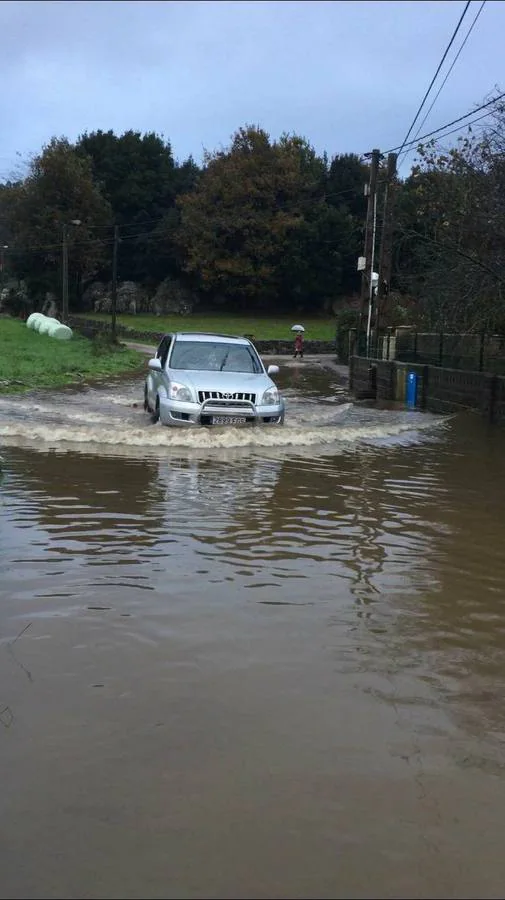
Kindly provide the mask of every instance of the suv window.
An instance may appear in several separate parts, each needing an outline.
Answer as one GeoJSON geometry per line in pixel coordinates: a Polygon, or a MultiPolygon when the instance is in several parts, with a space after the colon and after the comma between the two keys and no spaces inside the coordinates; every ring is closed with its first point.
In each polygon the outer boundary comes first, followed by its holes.
{"type": "Polygon", "coordinates": [[[160,359],[161,364],[164,369],[167,360],[170,347],[172,340],[172,335],[166,335],[162,340],[159,346],[156,354],[156,358],[160,359]]]}
{"type": "Polygon", "coordinates": [[[208,341],[185,341],[175,341],[170,364],[170,369],[210,371],[223,371],[254,374],[262,373],[261,364],[256,353],[250,345],[208,341]]]}

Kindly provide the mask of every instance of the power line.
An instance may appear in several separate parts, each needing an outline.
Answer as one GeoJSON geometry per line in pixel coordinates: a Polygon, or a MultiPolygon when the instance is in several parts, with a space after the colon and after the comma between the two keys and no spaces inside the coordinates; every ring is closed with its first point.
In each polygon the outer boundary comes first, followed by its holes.
{"type": "MultiPolygon", "coordinates": [[[[442,140],[446,137],[461,131],[461,127],[457,127],[446,132],[440,135],[436,140],[442,140]]],[[[468,127],[470,127],[485,119],[487,119],[490,113],[485,113],[485,114],[474,119],[467,123],[468,127]]]]}
{"type": "Polygon", "coordinates": [[[487,272],[499,281],[504,282],[505,278],[499,273],[473,256],[463,251],[455,245],[443,243],[435,239],[416,231],[411,230],[403,232],[405,236],[412,236],[439,247],[447,252],[451,252],[465,259],[477,267],[487,272]]]}
{"type": "MultiPolygon", "coordinates": [[[[111,232],[111,237],[96,237],[83,240],[72,241],[71,246],[78,248],[93,245],[106,246],[113,245],[114,241],[113,232],[115,224],[103,225],[96,225],[83,223],[83,227],[90,231],[106,229],[111,232]]],[[[31,252],[48,252],[61,249],[61,242],[51,244],[16,247],[13,243],[9,248],[9,254],[21,254],[31,252]]],[[[120,243],[137,239],[145,239],[149,241],[162,241],[166,239],[166,235],[155,234],[153,230],[148,231],[144,230],[134,233],[120,234],[120,243]]],[[[119,226],[120,232],[124,228],[144,227],[150,224],[163,221],[166,217],[162,216],[138,222],[125,223],[119,226]]],[[[332,198],[353,194],[361,199],[362,194],[357,192],[355,188],[348,188],[341,191],[324,194],[323,201],[332,198]]]]}
{"type": "Polygon", "coordinates": [[[487,0],[482,0],[481,6],[476,14],[464,39],[445,77],[434,98],[413,139],[415,141],[417,140],[418,136],[431,112],[452,71],[474,28],[482,12],[487,0]]]}
{"type": "MultiPolygon", "coordinates": [[[[17,247],[14,245],[9,245],[9,255],[22,255],[28,253],[44,253],[61,250],[61,242],[48,245],[37,245],[17,247]]],[[[70,246],[76,248],[88,247],[92,245],[104,247],[113,245],[114,239],[113,237],[109,239],[92,238],[88,240],[74,241],[70,246]]],[[[147,242],[158,242],[166,239],[166,235],[155,235],[151,232],[141,232],[134,234],[125,236],[120,239],[120,243],[140,238],[145,238],[147,242]]]]}
{"type": "MultiPolygon", "coordinates": [[[[417,131],[413,139],[414,142],[418,140],[419,133],[420,133],[451,74],[457,61],[469,38],[482,12],[487,0],[482,0],[481,5],[474,18],[460,47],[433,100],[428,110],[419,126],[417,131]]],[[[404,160],[411,150],[406,150],[403,155],[403,160],[404,160]]]]}
{"type": "Polygon", "coordinates": [[[420,105],[412,122],[402,143],[398,152],[400,154],[406,144],[411,133],[428,97],[448,54],[451,47],[457,35],[463,21],[470,6],[471,0],[467,0],[466,4],[450,40],[434,75],[420,105]]]}
{"type": "MultiPolygon", "coordinates": [[[[412,146],[425,140],[428,138],[438,134],[448,128],[460,123],[484,109],[488,108],[505,97],[505,91],[485,103],[480,105],[464,115],[442,126],[414,140],[409,141],[407,145],[412,146]]],[[[399,147],[393,148],[390,150],[386,151],[387,153],[394,152],[400,152],[406,145],[406,141],[399,147]]],[[[471,122],[467,124],[473,124],[471,122]]]]}
{"type": "MultiPolygon", "coordinates": [[[[447,137],[453,134],[460,133],[462,128],[458,126],[445,132],[437,137],[437,143],[443,140],[447,137]]],[[[469,128],[484,120],[488,119],[489,115],[489,112],[487,112],[482,115],[475,118],[466,123],[469,128]]],[[[403,154],[403,161],[406,157],[414,148],[412,145],[407,152],[403,154]]],[[[419,139],[422,143],[423,138],[419,139]]]]}
{"type": "MultiPolygon", "coordinates": [[[[166,216],[167,214],[139,221],[127,223],[119,224],[119,229],[137,227],[142,227],[162,221],[166,216]]],[[[86,224],[86,228],[97,230],[113,230],[117,223],[115,222],[110,222],[109,224],[103,225],[91,225],[86,224]]],[[[171,206],[166,212],[173,208],[171,206]]]]}

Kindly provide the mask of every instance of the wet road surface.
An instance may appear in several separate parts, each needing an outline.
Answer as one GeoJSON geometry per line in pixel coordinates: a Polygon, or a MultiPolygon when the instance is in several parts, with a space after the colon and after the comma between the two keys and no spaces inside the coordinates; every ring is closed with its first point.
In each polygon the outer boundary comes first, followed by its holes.
{"type": "Polygon", "coordinates": [[[4,461],[0,492],[0,622],[1,898],[498,898],[504,896],[505,584],[505,434],[473,416],[446,418],[353,406],[334,372],[303,363],[285,363],[280,374],[289,405],[284,429],[173,431],[149,424],[140,407],[141,385],[134,381],[76,392],[0,399],[0,447],[4,461]]]}

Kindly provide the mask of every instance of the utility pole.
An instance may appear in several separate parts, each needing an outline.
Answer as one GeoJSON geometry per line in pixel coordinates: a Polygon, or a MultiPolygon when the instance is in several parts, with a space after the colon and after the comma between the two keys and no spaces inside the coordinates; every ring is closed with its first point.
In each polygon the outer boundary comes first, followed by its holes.
{"type": "MultiPolygon", "coordinates": [[[[64,223],[62,227],[62,322],[67,325],[69,314],[69,292],[68,247],[68,224],[64,223]]],[[[81,220],[77,219],[70,220],[70,225],[77,226],[81,225],[81,220]]]]}
{"type": "Polygon", "coordinates": [[[8,250],[8,245],[6,244],[1,246],[0,247],[0,294],[3,289],[4,285],[5,258],[5,251],[8,250]]]}
{"type": "Polygon", "coordinates": [[[116,324],[117,302],[117,271],[118,255],[119,233],[119,226],[116,224],[114,227],[113,256],[112,261],[112,279],[111,302],[111,326],[112,340],[116,341],[116,324]]]}
{"type": "Polygon", "coordinates": [[[64,223],[62,230],[62,321],[64,325],[68,323],[69,308],[68,303],[68,225],[64,223]]]}
{"type": "MultiPolygon", "coordinates": [[[[370,175],[368,189],[368,199],[365,230],[364,252],[365,266],[362,273],[360,309],[357,332],[358,351],[360,344],[360,339],[363,328],[365,305],[368,298],[370,304],[370,291],[373,297],[372,275],[373,271],[374,237],[373,221],[376,208],[377,180],[381,154],[378,149],[374,149],[371,154],[370,175]]],[[[367,339],[367,353],[368,351],[368,337],[367,339]]]]}
{"type": "Polygon", "coordinates": [[[371,346],[371,328],[373,304],[375,286],[373,277],[374,273],[375,252],[377,227],[377,191],[376,188],[373,197],[372,232],[370,263],[368,282],[369,291],[368,304],[367,326],[366,333],[366,353],[368,358],[370,356],[371,346]]]}
{"type": "Polygon", "coordinates": [[[397,158],[397,154],[391,153],[388,155],[386,179],[384,194],[382,230],[378,272],[379,276],[376,301],[375,342],[378,347],[380,320],[381,314],[383,313],[387,295],[390,288],[392,269],[393,235],[393,212],[396,186],[395,182],[397,158]]]}

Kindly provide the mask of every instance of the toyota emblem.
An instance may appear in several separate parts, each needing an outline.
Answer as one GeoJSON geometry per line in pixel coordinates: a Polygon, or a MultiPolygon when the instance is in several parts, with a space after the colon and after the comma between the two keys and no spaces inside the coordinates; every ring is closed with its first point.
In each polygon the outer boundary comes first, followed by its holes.
{"type": "Polygon", "coordinates": [[[233,398],[233,395],[230,393],[224,393],[224,399],[229,400],[233,398]]]}

